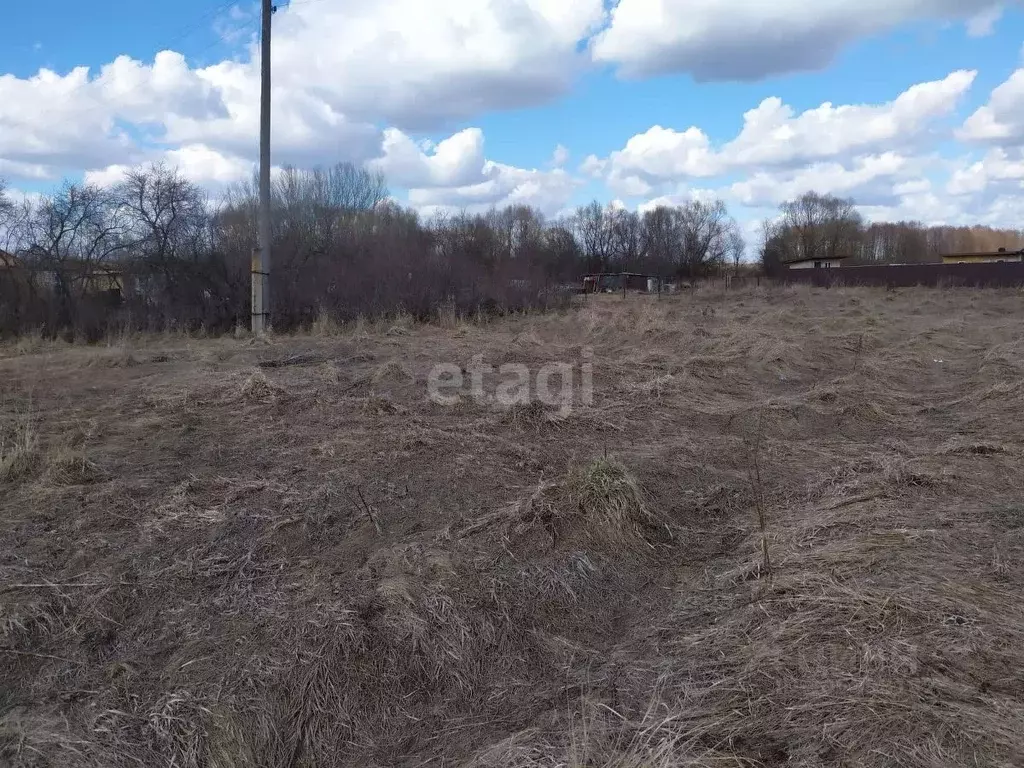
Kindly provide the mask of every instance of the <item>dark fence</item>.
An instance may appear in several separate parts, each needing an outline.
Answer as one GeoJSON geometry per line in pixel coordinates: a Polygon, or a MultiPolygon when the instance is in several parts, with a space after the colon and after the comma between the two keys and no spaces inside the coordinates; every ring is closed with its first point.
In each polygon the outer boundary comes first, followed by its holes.
{"type": "Polygon", "coordinates": [[[920,264],[853,266],[830,269],[816,269],[786,270],[778,278],[786,283],[801,283],[824,287],[850,285],[900,287],[927,286],[976,287],[1015,287],[1024,286],[1024,262],[996,262],[977,264],[920,264]]]}

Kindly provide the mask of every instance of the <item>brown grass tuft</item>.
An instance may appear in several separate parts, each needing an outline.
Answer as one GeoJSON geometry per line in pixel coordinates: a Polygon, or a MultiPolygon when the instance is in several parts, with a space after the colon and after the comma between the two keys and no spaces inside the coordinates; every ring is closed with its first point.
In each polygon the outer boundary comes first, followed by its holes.
{"type": "Polygon", "coordinates": [[[12,483],[33,475],[42,464],[38,436],[29,417],[19,417],[15,424],[5,428],[0,424],[0,482],[12,483]]]}
{"type": "Polygon", "coordinates": [[[374,383],[398,383],[414,381],[416,376],[407,368],[405,364],[398,360],[390,360],[374,370],[373,379],[374,383]]]}
{"type": "Polygon", "coordinates": [[[80,485],[98,482],[106,478],[106,473],[94,462],[89,459],[83,446],[75,447],[69,445],[59,447],[49,452],[46,457],[46,464],[44,476],[46,480],[59,485],[80,485]]]}
{"type": "Polygon", "coordinates": [[[268,402],[275,401],[284,394],[284,388],[271,381],[261,369],[257,368],[250,373],[241,384],[240,393],[243,398],[252,402],[268,402]]]}

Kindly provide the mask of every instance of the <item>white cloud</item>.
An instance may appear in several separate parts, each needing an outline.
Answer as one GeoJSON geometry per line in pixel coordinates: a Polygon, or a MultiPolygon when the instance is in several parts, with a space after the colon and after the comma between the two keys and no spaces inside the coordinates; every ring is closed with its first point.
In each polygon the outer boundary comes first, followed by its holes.
{"type": "Polygon", "coordinates": [[[642,214],[659,207],[671,207],[684,205],[689,202],[696,200],[707,202],[722,198],[721,191],[712,189],[684,187],[674,193],[661,195],[640,203],[637,207],[637,211],[642,214]]]}
{"type": "Polygon", "coordinates": [[[712,149],[710,139],[697,126],[679,132],[656,125],[644,133],[636,135],[629,139],[623,149],[612,154],[610,158],[613,173],[625,179],[632,177],[667,178],[712,176],[722,171],[723,163],[712,149]]]}
{"type": "Polygon", "coordinates": [[[0,157],[0,178],[12,176],[24,179],[39,180],[45,180],[49,178],[49,171],[48,167],[44,165],[10,160],[6,160],[0,157]]]}
{"type": "Polygon", "coordinates": [[[978,195],[984,193],[995,195],[1001,190],[1017,191],[1018,194],[1024,191],[1024,151],[1018,150],[1012,154],[1000,147],[989,151],[983,159],[954,171],[946,187],[948,193],[954,195],[978,195]]]}
{"type": "Polygon", "coordinates": [[[885,153],[856,159],[848,165],[836,162],[828,163],[817,163],[795,171],[781,173],[757,172],[745,180],[734,183],[729,188],[730,197],[745,205],[752,206],[774,206],[810,191],[858,199],[890,197],[894,194],[894,182],[906,173],[910,160],[895,153],[885,153]]]}
{"type": "MultiPolygon", "coordinates": [[[[713,137],[700,126],[674,128],[663,123],[628,138],[606,157],[590,154],[578,164],[562,144],[533,168],[520,168],[488,157],[480,129],[463,129],[434,144],[417,139],[422,131],[496,110],[535,105],[565,93],[588,67],[609,62],[629,76],[684,71],[701,80],[751,79],[824,66],[851,40],[887,31],[912,20],[962,20],[969,34],[988,34],[1006,3],[990,0],[822,0],[811,5],[801,0],[452,0],[322,0],[282,7],[275,17],[274,159],[277,164],[326,165],[345,159],[379,169],[423,211],[527,203],[554,215],[572,203],[586,177],[607,183],[606,197],[670,201],[720,193],[742,211],[767,209],[807,189],[855,196],[872,209],[903,214],[1008,217],[1020,193],[1024,138],[1024,68],[994,90],[988,102],[965,120],[956,137],[985,144],[986,154],[952,162],[929,153],[976,77],[974,71],[958,71],[941,80],[912,86],[886,104],[831,103],[799,112],[774,96],[749,109],[734,137],[713,137]]],[[[251,176],[257,151],[259,76],[251,13],[236,8],[214,28],[240,55],[206,67],[191,66],[180,54],[165,50],[146,63],[122,56],[95,70],[80,68],[61,74],[42,69],[32,77],[0,76],[0,175],[33,183],[83,171],[95,183],[113,184],[129,166],[163,160],[212,190],[251,176]]]]}
{"type": "Polygon", "coordinates": [[[605,173],[608,166],[608,161],[600,159],[595,154],[590,154],[584,160],[579,167],[579,171],[585,175],[592,178],[601,178],[605,173]]]}
{"type": "MultiPolygon", "coordinates": [[[[589,156],[580,170],[604,179],[611,194],[642,199],[641,210],[660,204],[674,205],[696,197],[711,195],[724,199],[741,222],[770,215],[780,203],[810,191],[854,198],[868,219],[918,219],[931,224],[984,222],[997,226],[1020,226],[1019,211],[1013,213],[1012,202],[1024,199],[1024,149],[1010,145],[993,147],[983,158],[948,158],[937,150],[950,151],[943,141],[952,137],[958,107],[976,78],[974,71],[958,71],[941,80],[911,86],[888,103],[847,105],[829,103],[798,113],[777,98],[769,98],[745,114],[742,128],[736,137],[715,143],[698,125],[682,130],[656,126],[627,140],[623,148],[604,158],[589,156]],[[702,189],[690,186],[699,179],[702,189]]],[[[996,89],[986,109],[1000,126],[999,137],[1022,135],[1017,126],[1016,76],[996,89]]]]}
{"type": "Polygon", "coordinates": [[[971,37],[975,38],[988,36],[993,34],[996,24],[1002,16],[1004,10],[1001,6],[997,5],[990,8],[983,10],[967,20],[967,34],[971,37]]]}
{"type": "MultiPolygon", "coordinates": [[[[182,146],[176,149],[150,153],[146,158],[146,162],[161,163],[176,169],[186,178],[212,191],[221,191],[230,184],[252,178],[257,166],[244,158],[222,153],[200,144],[182,146]]],[[[87,171],[83,177],[84,182],[105,187],[114,185],[123,180],[125,173],[138,165],[113,164],[104,168],[87,171]]]]}
{"type": "Polygon", "coordinates": [[[958,134],[959,138],[970,141],[1017,143],[1024,143],[1024,67],[1013,72],[1008,79],[994,89],[988,103],[975,111],[965,122],[958,134]]]}
{"type": "Polygon", "coordinates": [[[483,170],[485,162],[483,132],[477,128],[468,128],[434,145],[421,146],[400,130],[392,128],[384,132],[381,157],[371,162],[371,166],[383,172],[392,184],[403,188],[424,187],[457,187],[468,186],[485,180],[483,170]]]}
{"type": "MultiPolygon", "coordinates": [[[[374,4],[358,0],[328,0],[282,8],[275,16],[273,149],[281,162],[307,165],[348,160],[360,162],[372,156],[380,141],[380,123],[414,129],[491,110],[537,104],[565,92],[589,60],[577,46],[604,18],[602,0],[513,0],[467,3],[462,0],[380,0],[374,4]]],[[[33,77],[0,76],[0,160],[44,168],[54,179],[69,170],[101,169],[113,164],[133,164],[147,157],[146,147],[201,145],[227,155],[254,158],[258,131],[258,53],[253,40],[243,58],[191,69],[180,54],[164,50],[149,64],[121,56],[95,73],[81,67],[63,76],[43,69],[33,77]]],[[[236,14],[217,28],[228,41],[238,39],[236,24],[248,21],[236,14]]]]}
{"type": "Polygon", "coordinates": [[[770,193],[777,169],[805,169],[792,184],[826,183],[838,192],[866,173],[875,174],[882,165],[897,157],[896,148],[914,148],[915,142],[930,129],[934,121],[952,114],[976,77],[974,71],[958,71],[939,81],[915,84],[889,103],[877,105],[835,105],[827,103],[799,114],[774,96],[746,113],[740,135],[716,148],[706,133],[695,125],[683,131],[656,126],[629,139],[623,149],[612,153],[605,161],[590,156],[584,163],[584,172],[604,173],[613,192],[628,196],[643,196],[657,191],[665,184],[693,178],[710,178],[729,173],[755,173],[763,169],[772,172],[756,175],[736,188],[741,198],[759,199],[770,193]],[[843,164],[856,157],[869,158],[850,171],[843,164]]]}
{"type": "Polygon", "coordinates": [[[463,0],[380,0],[372,4],[360,0],[337,0],[287,8],[278,15],[275,31],[275,65],[279,82],[286,87],[317,91],[328,104],[361,120],[383,120],[401,127],[421,128],[449,118],[465,118],[487,110],[534,104],[565,92],[587,60],[577,50],[577,43],[603,20],[602,0],[509,0],[467,3],[463,0]]]}
{"type": "Polygon", "coordinates": [[[782,73],[823,69],[852,41],[893,29],[914,20],[971,19],[1000,6],[1002,0],[819,0],[813,4],[800,0],[620,0],[612,11],[610,25],[594,37],[591,48],[594,59],[600,62],[617,64],[625,76],[642,76],[672,72],[687,72],[699,81],[716,80],[756,80],[782,73]]]}
{"type": "Polygon", "coordinates": [[[766,99],[755,109],[745,113],[743,129],[737,138],[724,147],[723,154],[731,165],[782,164],[827,158],[909,142],[927,128],[932,120],[952,114],[975,80],[976,71],[958,70],[941,80],[913,85],[892,101],[881,105],[834,105],[828,102],[797,115],[777,98],[766,99]]]}
{"type": "Polygon", "coordinates": [[[471,212],[482,212],[494,207],[499,208],[510,205],[528,205],[538,209],[546,215],[555,216],[566,208],[579,185],[577,180],[561,169],[546,171],[519,168],[486,160],[483,169],[484,181],[466,186],[442,188],[415,188],[409,190],[407,203],[424,212],[435,212],[439,210],[467,210],[471,212]]]}

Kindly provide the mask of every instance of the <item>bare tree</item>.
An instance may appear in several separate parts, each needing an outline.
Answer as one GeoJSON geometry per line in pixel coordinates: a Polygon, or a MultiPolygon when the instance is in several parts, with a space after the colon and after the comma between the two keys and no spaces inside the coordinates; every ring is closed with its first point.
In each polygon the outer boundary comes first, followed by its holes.
{"type": "Polygon", "coordinates": [[[727,235],[727,248],[728,254],[733,266],[733,271],[734,275],[739,276],[740,268],[746,249],[746,243],[739,226],[733,223],[727,235]]]}
{"type": "Polygon", "coordinates": [[[13,212],[14,204],[8,195],[7,190],[7,184],[6,179],[0,177],[0,225],[6,225],[9,215],[13,212]]]}
{"type": "Polygon", "coordinates": [[[862,219],[852,199],[844,199],[829,195],[808,192],[795,200],[784,203],[781,207],[780,238],[779,243],[784,250],[786,259],[805,258],[831,258],[854,255],[861,237],[862,219]]]}
{"type": "Polygon", "coordinates": [[[572,230],[582,250],[586,271],[591,272],[601,272],[608,267],[613,251],[613,237],[609,217],[604,207],[598,201],[594,201],[577,209],[570,220],[572,230]]]}
{"type": "Polygon", "coordinates": [[[762,222],[759,249],[759,265],[764,275],[775,277],[783,268],[783,264],[786,258],[787,249],[784,243],[786,233],[781,223],[770,219],[762,222]]]}
{"type": "Polygon", "coordinates": [[[725,263],[730,243],[731,234],[736,228],[735,222],[730,218],[724,202],[720,200],[706,202],[699,200],[692,200],[678,208],[678,225],[681,249],[679,256],[679,273],[693,279],[721,268],[725,263]]]}
{"type": "Polygon", "coordinates": [[[564,224],[557,224],[544,229],[543,236],[545,258],[543,268],[549,279],[564,281],[572,280],[578,277],[578,270],[583,260],[582,251],[570,228],[564,224]]]}
{"type": "Polygon", "coordinates": [[[648,268],[661,275],[665,275],[676,268],[681,250],[681,234],[679,223],[678,209],[666,206],[659,206],[645,212],[641,220],[642,248],[648,268]]]}
{"type": "Polygon", "coordinates": [[[623,271],[641,271],[644,254],[644,242],[641,219],[638,214],[622,209],[608,211],[611,242],[612,258],[623,271]]]}
{"type": "Polygon", "coordinates": [[[23,254],[37,280],[43,274],[51,277],[58,306],[58,315],[55,321],[61,327],[77,327],[82,299],[100,282],[103,266],[123,251],[126,242],[127,224],[124,209],[109,191],[90,185],[80,185],[66,182],[57,192],[43,199],[33,210],[27,229],[30,245],[23,254]]]}
{"type": "Polygon", "coordinates": [[[32,213],[32,204],[26,199],[20,202],[15,201],[8,192],[6,181],[0,177],[0,249],[11,253],[26,246],[25,240],[28,236],[28,226],[32,213]]]}

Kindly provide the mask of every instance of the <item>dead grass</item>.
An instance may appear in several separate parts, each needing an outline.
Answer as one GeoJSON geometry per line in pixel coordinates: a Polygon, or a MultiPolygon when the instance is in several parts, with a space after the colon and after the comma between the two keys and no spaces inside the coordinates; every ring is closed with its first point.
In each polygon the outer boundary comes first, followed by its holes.
{"type": "Polygon", "coordinates": [[[1024,685],[1014,671],[1024,665],[1024,533],[1022,304],[1016,292],[799,288],[698,289],[660,299],[592,297],[571,313],[516,315],[474,324],[445,312],[425,326],[404,315],[339,327],[323,316],[308,335],[262,339],[131,338],[98,349],[27,342],[0,358],[0,731],[0,764],[27,768],[172,765],[187,768],[422,765],[509,768],[692,768],[1020,766],[1024,752],[1024,685]],[[469,399],[447,408],[427,400],[423,373],[436,363],[515,360],[529,365],[578,361],[583,348],[594,349],[594,404],[562,415],[535,402],[506,409],[469,399]]]}
{"type": "Polygon", "coordinates": [[[14,414],[9,424],[4,424],[0,430],[0,482],[11,483],[32,475],[39,466],[41,458],[38,436],[33,426],[31,415],[14,414]]]}
{"type": "Polygon", "coordinates": [[[284,393],[284,388],[271,381],[261,369],[256,369],[245,378],[240,387],[240,394],[244,399],[254,402],[268,402],[276,400],[284,393]]]}

